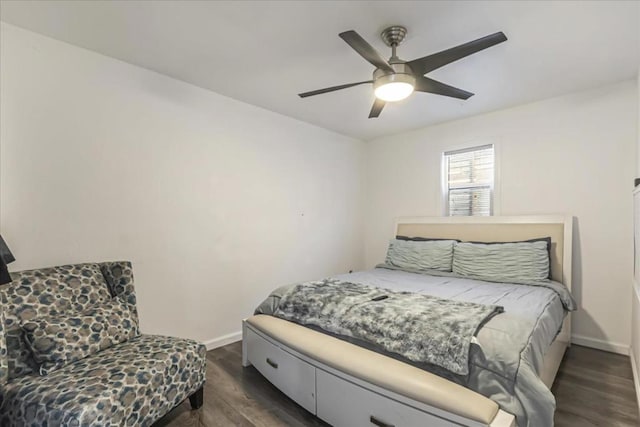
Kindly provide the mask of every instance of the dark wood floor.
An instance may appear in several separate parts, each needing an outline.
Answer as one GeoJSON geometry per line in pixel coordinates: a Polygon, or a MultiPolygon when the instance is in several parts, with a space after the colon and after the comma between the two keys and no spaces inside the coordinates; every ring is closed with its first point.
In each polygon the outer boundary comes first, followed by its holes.
{"type": "MultiPolygon", "coordinates": [[[[241,368],[241,345],[239,342],[208,352],[207,379],[205,387],[205,402],[201,410],[191,411],[188,400],[157,423],[153,427],[172,426],[214,427],[221,426],[271,427],[284,426],[327,426],[323,422],[311,415],[277,390],[252,367],[241,368]]],[[[552,390],[557,400],[556,427],[588,427],[592,426],[615,427],[639,427],[640,423],[629,357],[622,356],[575,345],[568,350],[552,390]]]]}
{"type": "Polygon", "coordinates": [[[640,421],[631,365],[629,357],[579,346],[573,344],[566,354],[552,389],[557,401],[555,420],[557,427],[568,427],[579,426],[583,427],[600,426],[606,427],[625,426],[640,427],[640,421]]]}

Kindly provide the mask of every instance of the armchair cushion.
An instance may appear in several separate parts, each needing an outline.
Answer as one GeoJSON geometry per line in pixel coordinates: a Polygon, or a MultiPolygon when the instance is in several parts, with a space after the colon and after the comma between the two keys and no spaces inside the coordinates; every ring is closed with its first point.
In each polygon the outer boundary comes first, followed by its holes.
{"type": "Polygon", "coordinates": [[[109,286],[98,263],[89,263],[45,268],[11,273],[13,281],[8,285],[3,286],[0,292],[5,319],[4,323],[7,354],[8,379],[15,378],[33,372],[38,369],[23,338],[22,323],[41,317],[56,317],[71,313],[78,313],[96,305],[110,300],[112,296],[109,286]]]}
{"type": "Polygon", "coordinates": [[[150,335],[141,335],[123,343],[112,347],[61,368],[46,376],[28,375],[9,381],[0,417],[0,426],[61,425],[67,426],[104,425],[149,426],[202,386],[205,378],[206,347],[192,340],[150,335]]]}
{"type": "Polygon", "coordinates": [[[138,335],[138,325],[131,312],[127,303],[117,297],[90,308],[81,313],[64,316],[40,318],[27,322],[22,325],[26,342],[32,353],[35,362],[40,365],[40,375],[46,375],[66,365],[133,338],[138,335]]]}

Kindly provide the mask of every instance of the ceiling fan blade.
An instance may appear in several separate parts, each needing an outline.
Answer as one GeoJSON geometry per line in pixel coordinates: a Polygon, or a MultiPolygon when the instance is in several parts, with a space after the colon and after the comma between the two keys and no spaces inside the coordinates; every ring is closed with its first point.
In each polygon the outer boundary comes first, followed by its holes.
{"type": "Polygon", "coordinates": [[[368,83],[373,83],[373,80],[367,80],[369,81],[364,81],[353,83],[336,86],[307,92],[298,94],[299,97],[303,98],[316,95],[344,89],[355,86],[368,83]]]}
{"type": "Polygon", "coordinates": [[[426,92],[446,96],[465,100],[474,95],[473,93],[462,90],[423,76],[416,77],[415,91],[426,92]]]}
{"type": "Polygon", "coordinates": [[[369,114],[368,118],[377,118],[380,114],[386,103],[386,102],[377,98],[376,99],[369,114]]]}
{"type": "Polygon", "coordinates": [[[477,52],[506,41],[507,37],[502,32],[498,32],[467,43],[433,54],[407,62],[416,75],[422,75],[477,52]]]}
{"type": "Polygon", "coordinates": [[[352,30],[340,33],[339,36],[366,60],[376,67],[395,74],[395,71],[383,56],[374,48],[357,33],[352,30]]]}

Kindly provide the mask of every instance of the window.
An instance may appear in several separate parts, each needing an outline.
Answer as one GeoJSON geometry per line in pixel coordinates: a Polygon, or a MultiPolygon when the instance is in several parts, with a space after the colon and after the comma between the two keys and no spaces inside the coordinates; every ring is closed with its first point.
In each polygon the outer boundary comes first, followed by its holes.
{"type": "Polygon", "coordinates": [[[446,152],[444,154],[444,181],[446,213],[447,216],[488,216],[492,214],[492,199],[494,175],[494,148],[492,144],[478,147],[446,152]]]}

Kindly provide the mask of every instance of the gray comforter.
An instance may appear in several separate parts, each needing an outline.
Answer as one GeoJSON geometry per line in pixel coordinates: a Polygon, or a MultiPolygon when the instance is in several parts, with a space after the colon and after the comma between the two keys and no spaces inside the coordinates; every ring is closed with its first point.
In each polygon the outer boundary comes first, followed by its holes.
{"type": "MultiPolygon", "coordinates": [[[[542,366],[544,355],[560,330],[567,310],[575,310],[575,305],[568,291],[563,285],[551,281],[534,285],[494,283],[453,277],[445,275],[435,276],[381,268],[371,270],[336,276],[334,279],[400,291],[406,291],[458,301],[504,306],[504,312],[488,321],[478,332],[476,345],[472,345],[469,360],[469,373],[465,376],[454,375],[431,365],[424,365],[420,367],[444,376],[484,395],[497,402],[502,409],[515,415],[519,427],[552,427],[555,407],[554,397],[538,376],[542,366]]],[[[276,289],[257,309],[257,313],[272,314],[278,309],[280,298],[293,284],[276,289]]],[[[393,356],[382,348],[363,345],[368,348],[393,356]]],[[[351,340],[351,338],[337,335],[344,339],[351,340]]]]}
{"type": "Polygon", "coordinates": [[[414,362],[434,364],[459,375],[467,375],[469,371],[469,352],[472,339],[481,326],[495,315],[503,311],[502,307],[440,298],[411,292],[397,291],[334,279],[297,284],[286,291],[273,315],[305,326],[312,325],[332,333],[355,338],[380,347],[389,352],[400,355],[414,362]]]}

